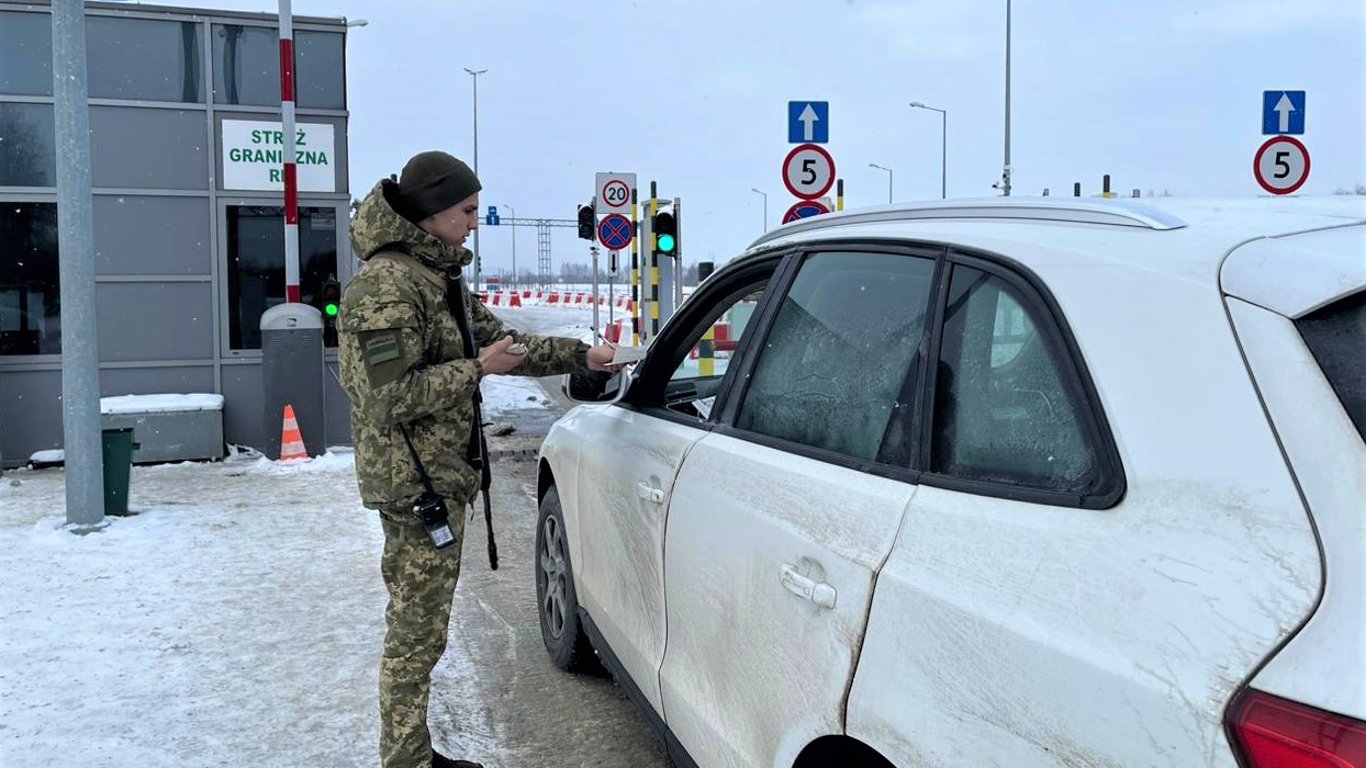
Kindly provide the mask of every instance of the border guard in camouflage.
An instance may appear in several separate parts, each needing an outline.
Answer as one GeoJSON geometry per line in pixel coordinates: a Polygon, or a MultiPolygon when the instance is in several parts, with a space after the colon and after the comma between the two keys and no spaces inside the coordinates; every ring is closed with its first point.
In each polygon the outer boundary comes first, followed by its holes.
{"type": "Polygon", "coordinates": [[[479,765],[434,753],[427,724],[431,672],[446,647],[449,619],[460,566],[466,508],[480,491],[482,432],[477,422],[479,382],[485,374],[549,375],[610,368],[611,347],[590,347],[574,339],[526,336],[510,331],[478,301],[473,301],[460,273],[472,258],[463,241],[478,225],[480,182],[466,164],[444,152],[424,152],[410,159],[399,178],[382,179],[366,197],[350,225],[353,250],[365,263],[343,293],[338,326],[341,380],[350,398],[357,473],[363,505],[379,511],[385,538],[380,569],[389,594],[380,678],[380,755],[383,768],[417,768],[479,765]],[[429,516],[432,493],[450,509],[449,526],[456,544],[437,548],[415,506],[429,516]]]}

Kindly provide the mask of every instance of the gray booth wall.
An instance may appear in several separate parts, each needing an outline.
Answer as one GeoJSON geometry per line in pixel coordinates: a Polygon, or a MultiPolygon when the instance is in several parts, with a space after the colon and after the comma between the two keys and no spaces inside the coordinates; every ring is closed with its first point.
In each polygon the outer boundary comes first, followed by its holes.
{"type": "MultiPolygon", "coordinates": [[[[224,394],[224,438],[229,444],[260,445],[264,439],[259,349],[232,348],[229,327],[229,271],[228,214],[232,206],[281,207],[282,194],[265,190],[225,190],[210,180],[222,179],[221,124],[224,119],[279,121],[278,106],[231,106],[216,102],[213,33],[223,23],[274,32],[274,16],[88,3],[87,17],[182,21],[198,30],[200,63],[188,77],[202,78],[199,103],[96,98],[96,56],[92,50],[92,174],[101,396],[199,392],[224,394]]],[[[17,31],[0,35],[0,59],[11,71],[0,74],[0,138],[14,139],[24,130],[24,156],[0,156],[0,216],[10,215],[20,204],[55,212],[56,201],[50,72],[16,72],[26,61],[41,69],[44,54],[50,64],[50,40],[33,42],[34,15],[48,17],[46,4],[0,0],[0,24],[17,31]]],[[[48,341],[43,354],[0,354],[0,460],[6,467],[21,464],[35,451],[62,447],[61,362],[48,341]]],[[[336,192],[300,194],[300,207],[335,217],[336,278],[344,285],[354,269],[346,229],[349,219],[346,109],[308,109],[300,104],[297,121],[334,125],[336,192]]],[[[335,378],[335,349],[325,350],[325,440],[328,445],[350,444],[348,403],[335,378]]],[[[346,34],[342,21],[296,17],[296,30],[346,34]]],[[[44,332],[49,339],[56,333],[56,319],[46,318],[44,332]]],[[[0,278],[0,318],[4,317],[5,283],[0,278]]],[[[20,259],[0,245],[0,259],[20,259]]],[[[101,75],[118,87],[122,80],[101,75]]],[[[242,317],[242,326],[260,320],[242,317]]]]}

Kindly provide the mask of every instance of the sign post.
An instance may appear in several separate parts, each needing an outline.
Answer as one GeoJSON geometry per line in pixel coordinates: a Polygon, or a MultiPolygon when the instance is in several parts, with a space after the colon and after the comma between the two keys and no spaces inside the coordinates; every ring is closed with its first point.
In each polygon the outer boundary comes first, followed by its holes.
{"type": "Polygon", "coordinates": [[[829,101],[788,101],[788,142],[795,145],[783,160],[782,177],[784,185],[798,201],[788,209],[782,218],[784,224],[803,218],[830,212],[829,203],[820,200],[836,182],[836,169],[833,157],[822,145],[829,142],[829,101]]]}
{"type": "Polygon", "coordinates": [[[1306,91],[1267,90],[1262,93],[1262,134],[1272,136],[1259,147],[1254,157],[1253,164],[1254,178],[1265,191],[1277,195],[1292,194],[1300,189],[1307,180],[1311,165],[1309,151],[1305,145],[1292,135],[1302,135],[1305,131],[1306,91]]]}

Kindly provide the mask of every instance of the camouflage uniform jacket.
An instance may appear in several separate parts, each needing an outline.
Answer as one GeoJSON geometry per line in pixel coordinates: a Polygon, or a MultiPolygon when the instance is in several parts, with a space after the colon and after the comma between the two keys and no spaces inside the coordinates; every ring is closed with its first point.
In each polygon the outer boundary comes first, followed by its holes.
{"type": "MultiPolygon", "coordinates": [[[[477,495],[481,475],[465,460],[476,396],[483,371],[477,360],[466,359],[460,329],[445,300],[446,270],[456,273],[473,258],[469,250],[447,246],[395,212],[387,197],[395,192],[392,181],[378,183],[359,207],[350,229],[354,253],[366,262],[344,290],[338,324],[341,381],[349,396],[360,493],[365,506],[377,509],[407,506],[422,492],[421,481],[399,428],[404,424],[436,489],[453,509],[460,509],[477,495]]],[[[472,300],[462,280],[476,346],[482,348],[509,334],[528,346],[527,358],[514,372],[519,375],[539,376],[585,370],[587,346],[573,339],[532,337],[509,330],[477,300],[472,300]]]]}

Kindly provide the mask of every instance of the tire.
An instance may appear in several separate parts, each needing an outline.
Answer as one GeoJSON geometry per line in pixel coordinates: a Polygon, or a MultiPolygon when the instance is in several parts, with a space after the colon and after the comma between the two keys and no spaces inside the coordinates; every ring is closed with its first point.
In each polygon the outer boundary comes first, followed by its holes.
{"type": "Polygon", "coordinates": [[[602,669],[592,646],[579,620],[578,607],[563,516],[557,488],[552,486],[547,491],[540,505],[535,542],[536,595],[542,639],[550,659],[561,670],[574,673],[600,673],[602,669]]]}

